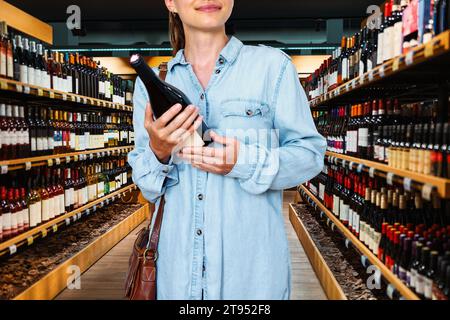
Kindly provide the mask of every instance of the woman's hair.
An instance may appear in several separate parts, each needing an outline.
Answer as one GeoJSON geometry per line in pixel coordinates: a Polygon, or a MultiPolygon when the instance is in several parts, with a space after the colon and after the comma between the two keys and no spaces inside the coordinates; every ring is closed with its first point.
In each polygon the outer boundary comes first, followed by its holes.
{"type": "Polygon", "coordinates": [[[173,48],[173,55],[175,55],[180,49],[184,49],[185,47],[185,39],[184,28],[181,20],[178,14],[176,13],[169,12],[169,31],[171,44],[173,48]]]}

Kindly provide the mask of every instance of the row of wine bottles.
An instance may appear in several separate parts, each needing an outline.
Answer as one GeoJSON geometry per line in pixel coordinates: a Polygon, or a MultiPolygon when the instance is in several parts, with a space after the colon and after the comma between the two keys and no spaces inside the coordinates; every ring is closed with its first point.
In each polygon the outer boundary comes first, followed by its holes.
{"type": "Polygon", "coordinates": [[[307,79],[306,90],[310,99],[315,98],[335,88],[345,82],[361,75],[386,61],[404,53],[414,46],[429,41],[432,37],[441,33],[449,28],[449,6],[447,0],[390,0],[382,7],[379,15],[375,14],[368,19],[367,26],[351,37],[343,37],[341,47],[336,49],[330,58],[324,61],[320,67],[307,79]]]}
{"type": "Polygon", "coordinates": [[[447,270],[450,265],[450,227],[448,223],[450,219],[450,201],[442,200],[436,196],[432,196],[430,201],[423,199],[420,193],[406,191],[401,188],[387,185],[385,180],[354,172],[332,164],[324,166],[324,171],[305,185],[331,212],[395,274],[421,297],[427,299],[447,299],[448,295],[442,293],[442,284],[450,280],[447,270]]]}
{"type": "Polygon", "coordinates": [[[335,107],[327,111],[312,111],[319,132],[327,138],[329,151],[384,163],[395,168],[431,175],[450,178],[450,143],[449,122],[440,122],[437,116],[438,102],[433,100],[416,103],[410,103],[401,105],[397,99],[377,99],[363,103],[335,107]]]}
{"type": "Polygon", "coordinates": [[[131,169],[127,163],[126,154],[122,153],[118,156],[109,156],[99,159],[82,161],[53,167],[36,167],[29,171],[10,172],[9,174],[0,176],[1,209],[0,216],[0,241],[6,240],[37,226],[107,195],[131,183],[131,169]]]}
{"type": "Polygon", "coordinates": [[[74,112],[39,106],[27,106],[27,118],[25,118],[25,106],[0,103],[0,160],[7,160],[32,156],[39,156],[81,151],[103,148],[132,145],[134,141],[134,135],[131,114],[125,112],[121,113],[115,112],[74,112]]]}
{"type": "Polygon", "coordinates": [[[77,94],[122,104],[131,105],[132,101],[133,82],[122,78],[112,73],[91,58],[75,53],[62,53],[50,50],[46,50],[42,44],[28,38],[8,32],[6,24],[2,21],[0,29],[0,77],[5,77],[28,84],[69,93],[77,94]]]}

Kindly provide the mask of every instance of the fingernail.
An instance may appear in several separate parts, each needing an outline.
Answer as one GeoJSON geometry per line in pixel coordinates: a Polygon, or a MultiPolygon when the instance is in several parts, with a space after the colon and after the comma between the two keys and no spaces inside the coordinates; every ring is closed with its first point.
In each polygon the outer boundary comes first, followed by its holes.
{"type": "Polygon", "coordinates": [[[182,107],[182,105],[180,104],[176,104],[176,109],[181,109],[182,107]]]}

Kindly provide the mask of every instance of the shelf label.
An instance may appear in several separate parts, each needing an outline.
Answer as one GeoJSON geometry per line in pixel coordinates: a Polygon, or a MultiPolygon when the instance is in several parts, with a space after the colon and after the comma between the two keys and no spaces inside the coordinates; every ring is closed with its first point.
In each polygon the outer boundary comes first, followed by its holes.
{"type": "Polygon", "coordinates": [[[348,92],[350,88],[350,83],[347,83],[345,86],[345,91],[347,91],[348,92]]]}
{"type": "Polygon", "coordinates": [[[382,65],[379,70],[380,77],[384,77],[385,75],[385,67],[386,66],[382,65]]]}
{"type": "Polygon", "coordinates": [[[71,157],[70,156],[66,156],[66,163],[70,163],[71,159],[71,157]]]}
{"type": "Polygon", "coordinates": [[[104,152],[102,152],[101,155],[103,157],[107,154],[104,152]]]}
{"type": "Polygon", "coordinates": [[[424,184],[422,188],[422,198],[424,198],[426,200],[431,201],[431,194],[433,190],[433,186],[429,184],[424,184]]]}
{"type": "Polygon", "coordinates": [[[100,207],[102,207],[103,209],[104,205],[104,201],[102,201],[100,205],[100,207]]]}
{"type": "Polygon", "coordinates": [[[359,79],[360,85],[363,85],[365,81],[365,75],[363,75],[365,74],[361,75],[359,79]]]}
{"type": "Polygon", "coordinates": [[[433,56],[434,52],[434,41],[430,41],[426,43],[424,52],[424,56],[427,58],[433,56]]]}
{"type": "Polygon", "coordinates": [[[408,66],[412,64],[413,64],[414,60],[414,52],[415,51],[412,50],[408,51],[405,57],[405,64],[408,66]]]}
{"type": "Polygon", "coordinates": [[[39,88],[38,87],[37,92],[38,96],[43,96],[44,94],[43,89],[39,88]]]}
{"type": "Polygon", "coordinates": [[[99,158],[101,157],[101,153],[99,151],[97,154],[96,152],[96,157],[99,158]]]}
{"type": "Polygon", "coordinates": [[[344,158],[342,161],[342,166],[345,170],[347,162],[346,161],[344,158]]]}
{"type": "Polygon", "coordinates": [[[392,284],[388,284],[387,288],[386,289],[386,293],[388,297],[392,300],[393,300],[393,295],[396,289],[395,288],[392,284]]]}
{"type": "Polygon", "coordinates": [[[79,103],[81,102],[81,100],[79,96],[76,96],[76,102],[79,103]]]}
{"type": "Polygon", "coordinates": [[[0,88],[3,90],[7,90],[8,88],[8,84],[6,82],[0,81],[0,88]]]}
{"type": "Polygon", "coordinates": [[[392,70],[395,71],[397,71],[399,69],[400,59],[401,58],[397,57],[393,60],[392,70]]]}
{"type": "Polygon", "coordinates": [[[66,226],[69,226],[70,224],[70,218],[66,218],[65,220],[66,226]]]}
{"type": "Polygon", "coordinates": [[[62,96],[63,100],[66,101],[67,101],[67,94],[63,93],[62,96]]]}
{"type": "Polygon", "coordinates": [[[79,158],[78,159],[78,155],[75,155],[74,158],[74,162],[77,162],[79,158]]]}
{"type": "Polygon", "coordinates": [[[88,209],[90,208],[86,209],[86,215],[90,215],[90,209],[88,209]]]}
{"type": "Polygon", "coordinates": [[[93,155],[92,153],[89,155],[91,160],[92,160],[94,156],[93,155]]]}
{"type": "Polygon", "coordinates": [[[324,218],[323,217],[325,213],[322,211],[320,213],[320,218],[324,218]]]}
{"type": "Polygon", "coordinates": [[[32,245],[34,241],[34,237],[32,236],[31,236],[27,238],[27,244],[28,246],[32,245]]]}
{"type": "Polygon", "coordinates": [[[333,232],[335,228],[335,224],[333,222],[331,225],[331,229],[333,232]]]}
{"type": "Polygon", "coordinates": [[[73,222],[76,222],[78,218],[77,215],[73,215],[75,216],[72,216],[73,222]]]}
{"type": "Polygon", "coordinates": [[[26,86],[24,86],[24,93],[26,94],[30,94],[30,87],[26,86]]]}
{"type": "Polygon", "coordinates": [[[14,244],[10,246],[9,245],[9,249],[10,255],[14,255],[17,251],[17,248],[15,244],[14,244]]]}
{"type": "Polygon", "coordinates": [[[72,102],[75,102],[76,100],[75,96],[71,95],[70,94],[70,98],[72,102]]]}
{"type": "Polygon", "coordinates": [[[405,177],[404,179],[403,177],[403,185],[405,190],[407,191],[411,191],[411,186],[412,180],[409,178],[405,177]]]}
{"type": "Polygon", "coordinates": [[[83,104],[87,104],[87,99],[83,97],[83,104]]]}
{"type": "Polygon", "coordinates": [[[368,260],[366,256],[365,255],[361,255],[361,265],[362,263],[363,267],[367,267],[367,262],[368,260]]]}
{"type": "Polygon", "coordinates": [[[31,169],[31,162],[26,162],[25,165],[25,170],[28,171],[31,169]]]}
{"type": "Polygon", "coordinates": [[[60,165],[61,163],[61,159],[59,158],[55,158],[55,161],[56,165],[60,165]]]}
{"type": "Polygon", "coordinates": [[[116,197],[117,196],[113,195],[112,200],[113,201],[115,201],[116,197]]]}
{"type": "Polygon", "coordinates": [[[1,168],[1,174],[3,175],[8,173],[8,165],[2,165],[1,168]]]}
{"type": "Polygon", "coordinates": [[[55,93],[53,91],[49,91],[49,97],[52,99],[56,98],[55,97],[55,93]]]}
{"type": "Polygon", "coordinates": [[[56,224],[52,226],[52,229],[55,234],[58,230],[58,225],[56,224]]]}
{"type": "Polygon", "coordinates": [[[97,209],[97,206],[95,204],[93,207],[93,211],[94,213],[97,209]]]}
{"type": "Polygon", "coordinates": [[[350,245],[352,243],[351,240],[350,241],[347,237],[345,240],[345,245],[348,249],[350,245]]]}
{"type": "Polygon", "coordinates": [[[107,199],[106,201],[106,205],[109,205],[110,201],[110,199],[107,199]]]}
{"type": "Polygon", "coordinates": [[[22,93],[23,91],[23,86],[19,84],[16,84],[16,91],[22,93]]]}
{"type": "Polygon", "coordinates": [[[49,167],[52,166],[53,166],[53,159],[48,159],[47,162],[49,167]]]}
{"type": "Polygon", "coordinates": [[[364,165],[361,163],[359,164],[358,164],[357,168],[357,172],[360,173],[362,172],[363,168],[364,165]]]}
{"type": "Polygon", "coordinates": [[[45,228],[42,230],[41,231],[42,238],[45,238],[47,235],[47,229],[45,228]]]}
{"type": "Polygon", "coordinates": [[[354,163],[352,160],[349,164],[349,169],[352,170],[353,170],[354,163]]]}
{"type": "Polygon", "coordinates": [[[82,213],[80,212],[78,213],[77,214],[77,219],[81,219],[82,213]]]}
{"type": "Polygon", "coordinates": [[[375,170],[375,168],[371,167],[370,166],[369,172],[369,176],[372,178],[374,178],[375,170]]]}
{"type": "Polygon", "coordinates": [[[373,81],[374,77],[374,69],[371,69],[368,75],[368,80],[369,82],[373,81]]]}
{"type": "Polygon", "coordinates": [[[386,178],[387,184],[392,186],[393,184],[394,173],[390,172],[388,172],[386,178]]]}

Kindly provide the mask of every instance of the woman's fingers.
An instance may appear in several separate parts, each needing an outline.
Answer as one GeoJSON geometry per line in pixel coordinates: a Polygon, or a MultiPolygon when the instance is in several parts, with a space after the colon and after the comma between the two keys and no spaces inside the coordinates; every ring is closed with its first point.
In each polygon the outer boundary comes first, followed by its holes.
{"type": "Polygon", "coordinates": [[[223,163],[221,159],[215,157],[211,157],[202,155],[192,154],[181,154],[180,157],[192,163],[201,163],[213,165],[219,165],[223,163]]]}
{"type": "Polygon", "coordinates": [[[181,104],[176,104],[173,106],[167,111],[159,118],[155,122],[156,127],[159,129],[165,128],[168,123],[180,112],[182,108],[181,104]]]}
{"type": "Polygon", "coordinates": [[[210,135],[213,141],[223,145],[227,145],[232,143],[235,140],[232,138],[224,137],[219,135],[213,131],[211,131],[210,135]]]}
{"type": "Polygon", "coordinates": [[[147,103],[145,111],[145,116],[144,125],[147,130],[154,121],[153,116],[153,114],[150,103],[147,103]]]}
{"type": "Polygon", "coordinates": [[[194,115],[194,120],[198,115],[198,108],[194,106],[190,105],[184,110],[175,117],[165,128],[166,133],[169,134],[173,133],[173,132],[181,127],[187,119],[194,115]]]}
{"type": "Polygon", "coordinates": [[[203,119],[202,115],[201,117],[200,115],[191,126],[188,130],[186,130],[183,128],[181,128],[176,131],[177,133],[176,135],[179,143],[183,142],[185,140],[191,135],[201,126],[203,119]]]}

